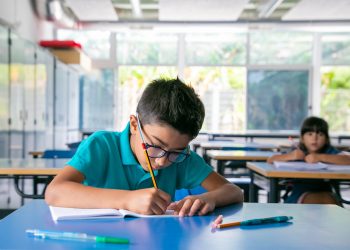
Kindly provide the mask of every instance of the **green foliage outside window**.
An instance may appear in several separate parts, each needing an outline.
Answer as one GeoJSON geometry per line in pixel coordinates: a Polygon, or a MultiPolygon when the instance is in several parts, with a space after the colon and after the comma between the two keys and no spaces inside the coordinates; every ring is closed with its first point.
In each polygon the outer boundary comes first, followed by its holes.
{"type": "Polygon", "coordinates": [[[350,131],[350,67],[322,67],[322,88],[321,97],[321,116],[326,119],[329,123],[331,132],[332,131],[346,132],[350,131]]]}

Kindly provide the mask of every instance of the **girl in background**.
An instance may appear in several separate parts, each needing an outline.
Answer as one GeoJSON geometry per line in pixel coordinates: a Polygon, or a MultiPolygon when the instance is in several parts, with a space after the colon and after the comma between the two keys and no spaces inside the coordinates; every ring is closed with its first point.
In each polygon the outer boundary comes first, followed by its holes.
{"type": "MultiPolygon", "coordinates": [[[[267,160],[268,163],[272,163],[275,161],[304,161],[308,163],[314,163],[321,162],[340,165],[350,165],[350,154],[347,152],[343,152],[331,146],[328,130],[328,124],[324,119],[317,117],[310,117],[305,119],[302,125],[301,130],[299,146],[291,152],[283,155],[274,155],[267,160]]],[[[332,186],[327,180],[315,180],[307,179],[309,180],[302,179],[304,180],[293,180],[292,185],[292,193],[285,200],[286,203],[298,203],[321,204],[340,204],[332,192],[332,186]]]]}

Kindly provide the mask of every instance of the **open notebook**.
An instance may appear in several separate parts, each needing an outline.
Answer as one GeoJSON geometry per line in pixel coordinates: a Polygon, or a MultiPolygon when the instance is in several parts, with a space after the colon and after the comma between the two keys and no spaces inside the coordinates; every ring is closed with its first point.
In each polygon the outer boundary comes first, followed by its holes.
{"type": "Polygon", "coordinates": [[[120,209],[89,209],[71,208],[59,207],[49,206],[52,217],[55,221],[66,220],[89,219],[115,218],[124,218],[125,216],[138,217],[146,218],[163,217],[161,218],[168,217],[176,217],[173,210],[167,210],[164,215],[145,215],[136,213],[128,210],[120,209]]]}
{"type": "Polygon", "coordinates": [[[350,165],[343,165],[327,164],[320,162],[316,163],[296,162],[290,161],[292,162],[286,162],[276,161],[272,164],[278,169],[294,170],[303,171],[322,170],[326,169],[330,171],[350,171],[350,165]]]}

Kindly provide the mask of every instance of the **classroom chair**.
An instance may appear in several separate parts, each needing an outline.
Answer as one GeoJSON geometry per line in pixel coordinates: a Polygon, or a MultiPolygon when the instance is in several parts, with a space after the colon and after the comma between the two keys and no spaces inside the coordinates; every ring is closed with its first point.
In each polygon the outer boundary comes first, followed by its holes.
{"type": "Polygon", "coordinates": [[[45,150],[41,158],[51,159],[52,158],[56,159],[57,158],[69,158],[73,157],[74,154],[76,150],[45,150]]]}

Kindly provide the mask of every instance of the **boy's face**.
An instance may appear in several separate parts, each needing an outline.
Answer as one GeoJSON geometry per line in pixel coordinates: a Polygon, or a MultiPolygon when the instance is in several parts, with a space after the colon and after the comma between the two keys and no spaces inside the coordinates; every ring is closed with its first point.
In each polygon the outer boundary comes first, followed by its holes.
{"type": "MultiPolygon", "coordinates": [[[[183,152],[183,150],[187,148],[188,145],[191,140],[190,136],[181,133],[169,125],[161,124],[143,124],[142,129],[143,136],[146,143],[150,145],[156,146],[166,151],[183,152]]],[[[132,150],[141,166],[146,171],[148,171],[148,167],[146,157],[143,150],[142,145],[143,142],[140,133],[137,123],[137,118],[134,116],[130,116],[130,131],[131,133],[130,142],[132,150]]],[[[150,158],[152,168],[156,170],[164,168],[170,165],[173,162],[170,162],[166,153],[165,156],[160,158],[150,158]]]]}

